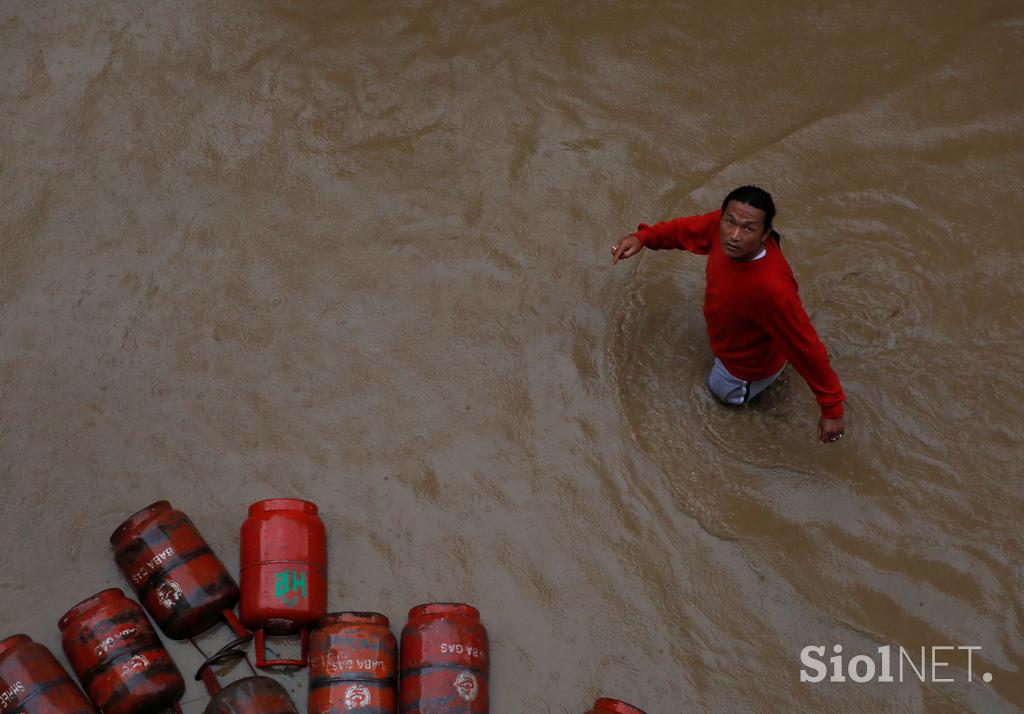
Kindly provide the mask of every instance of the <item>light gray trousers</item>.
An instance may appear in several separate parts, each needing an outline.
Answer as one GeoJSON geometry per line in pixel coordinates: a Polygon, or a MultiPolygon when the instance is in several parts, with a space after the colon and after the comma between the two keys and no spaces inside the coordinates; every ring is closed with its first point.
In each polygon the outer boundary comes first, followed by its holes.
{"type": "Polygon", "coordinates": [[[715,357],[714,364],[707,380],[709,389],[716,398],[726,405],[737,406],[748,402],[775,381],[781,374],[785,366],[769,378],[753,381],[747,381],[739,379],[730,374],[719,359],[715,357]]]}

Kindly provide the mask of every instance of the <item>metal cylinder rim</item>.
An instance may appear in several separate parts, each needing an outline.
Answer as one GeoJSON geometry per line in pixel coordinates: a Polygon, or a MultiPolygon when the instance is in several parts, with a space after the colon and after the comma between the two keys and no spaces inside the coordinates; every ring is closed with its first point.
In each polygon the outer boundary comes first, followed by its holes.
{"type": "Polygon", "coordinates": [[[101,591],[80,602],[65,613],[60,619],[58,623],[58,628],[63,632],[73,619],[77,619],[90,610],[106,602],[119,598],[127,599],[120,588],[110,588],[101,591]]]}
{"type": "Polygon", "coordinates": [[[320,620],[319,627],[341,624],[365,624],[380,625],[386,627],[390,626],[390,622],[386,615],[375,612],[353,611],[339,611],[325,614],[320,620]]]}
{"type": "Polygon", "coordinates": [[[0,659],[9,651],[20,645],[32,643],[33,641],[31,637],[22,633],[12,635],[0,640],[0,659]]]}
{"type": "Polygon", "coordinates": [[[211,701],[226,699],[234,695],[235,691],[243,688],[244,684],[257,682],[264,683],[260,680],[263,680],[271,685],[273,690],[279,690],[274,693],[281,693],[288,697],[289,702],[292,700],[286,688],[274,678],[263,675],[253,675],[244,677],[224,685],[222,689],[216,694],[212,696],[211,701]]]}
{"type": "Polygon", "coordinates": [[[610,714],[645,714],[642,710],[624,701],[610,698],[600,698],[596,700],[593,709],[593,714],[601,714],[606,711],[610,714]]]}
{"type": "Polygon", "coordinates": [[[249,507],[247,515],[252,516],[261,513],[277,511],[294,512],[300,512],[314,515],[318,515],[318,508],[316,504],[310,501],[301,499],[283,498],[272,498],[252,503],[249,507]]]}
{"type": "Polygon", "coordinates": [[[479,610],[475,607],[466,603],[450,602],[435,602],[431,603],[426,603],[415,606],[409,610],[408,617],[409,620],[435,615],[459,616],[479,621],[480,617],[479,610]]]}
{"type": "Polygon", "coordinates": [[[117,542],[123,538],[128,531],[140,527],[160,514],[173,510],[169,501],[165,500],[160,500],[149,505],[133,514],[119,525],[110,536],[109,540],[112,545],[117,545],[117,542]]]}
{"type": "Polygon", "coordinates": [[[235,680],[225,685],[221,691],[224,691],[241,684],[254,680],[267,680],[281,687],[283,691],[287,692],[287,690],[274,678],[263,675],[249,675],[236,680],[235,680]]]}
{"type": "Polygon", "coordinates": [[[243,644],[248,644],[248,641],[252,639],[252,635],[248,635],[239,637],[220,648],[220,650],[206,659],[200,666],[197,671],[194,678],[197,681],[201,681],[205,670],[225,659],[236,657],[242,659],[247,659],[247,654],[246,650],[237,648],[243,644]]]}

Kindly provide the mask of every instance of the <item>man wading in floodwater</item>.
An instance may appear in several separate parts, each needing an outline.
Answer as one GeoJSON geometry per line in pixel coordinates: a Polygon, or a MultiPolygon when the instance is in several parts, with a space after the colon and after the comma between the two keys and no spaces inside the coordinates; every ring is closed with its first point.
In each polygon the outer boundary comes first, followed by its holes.
{"type": "Polygon", "coordinates": [[[797,284],[779,246],[780,236],[771,228],[776,209],[769,193],[755,186],[743,186],[732,191],[724,200],[721,209],[704,215],[679,218],[649,226],[641,223],[637,231],[624,237],[612,248],[613,264],[644,249],[682,249],[707,256],[704,312],[710,344],[715,360],[707,383],[712,394],[726,405],[746,404],[779,377],[788,360],[807,382],[822,410],[817,435],[822,442],[834,442],[844,435],[843,405],[844,395],[839,380],[830,366],[826,351],[799,300],[797,284]]]}

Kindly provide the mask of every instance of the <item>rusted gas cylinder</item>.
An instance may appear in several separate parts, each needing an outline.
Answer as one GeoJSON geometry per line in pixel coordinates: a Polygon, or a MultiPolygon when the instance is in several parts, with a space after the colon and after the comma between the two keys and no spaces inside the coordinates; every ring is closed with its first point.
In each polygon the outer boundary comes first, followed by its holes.
{"type": "Polygon", "coordinates": [[[309,681],[308,714],[336,714],[356,709],[362,714],[396,714],[398,710],[397,699],[397,640],[390,630],[388,618],[382,614],[369,612],[342,612],[327,614],[311,635],[309,659],[309,681]]]}
{"type": "Polygon", "coordinates": [[[214,626],[223,616],[239,631],[232,609],[240,599],[238,586],[191,521],[183,512],[173,509],[168,501],[159,501],[136,513],[121,524],[110,537],[118,567],[147,611],[164,633],[173,639],[191,638],[214,626]]]}
{"type": "Polygon", "coordinates": [[[592,709],[584,714],[646,714],[642,710],[625,702],[619,700],[607,698],[598,698],[592,709]]]}
{"type": "Polygon", "coordinates": [[[90,699],[105,714],[146,714],[160,712],[174,705],[185,692],[185,682],[140,606],[125,596],[119,588],[102,591],[73,607],[59,621],[64,651],[90,699]]]}
{"type": "Polygon", "coordinates": [[[26,635],[18,634],[0,640],[0,714],[95,714],[95,709],[47,647],[34,641],[26,635]]]}
{"type": "Polygon", "coordinates": [[[297,709],[283,686],[271,678],[262,676],[255,676],[238,680],[226,686],[213,696],[210,702],[204,710],[204,714],[298,714],[297,709]]]}
{"type": "Polygon", "coordinates": [[[431,603],[417,606],[410,610],[409,619],[402,632],[401,651],[400,714],[486,714],[489,710],[489,659],[487,634],[476,608],[462,603],[431,603]]]}
{"type": "Polygon", "coordinates": [[[241,531],[241,586],[240,619],[245,626],[255,632],[256,663],[258,667],[279,666],[306,666],[309,630],[326,614],[326,534],[315,504],[299,499],[270,499],[252,503],[241,531]],[[302,650],[301,659],[266,660],[265,655],[265,634],[276,635],[301,635],[302,650]]]}

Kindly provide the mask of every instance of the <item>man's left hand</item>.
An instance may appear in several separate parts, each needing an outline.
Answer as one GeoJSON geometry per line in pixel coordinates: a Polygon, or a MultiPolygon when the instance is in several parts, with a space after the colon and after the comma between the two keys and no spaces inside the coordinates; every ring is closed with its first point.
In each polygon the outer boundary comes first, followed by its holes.
{"type": "Polygon", "coordinates": [[[845,425],[843,418],[835,419],[826,419],[824,417],[820,419],[818,427],[818,437],[821,442],[825,443],[834,442],[843,437],[845,425]]]}

